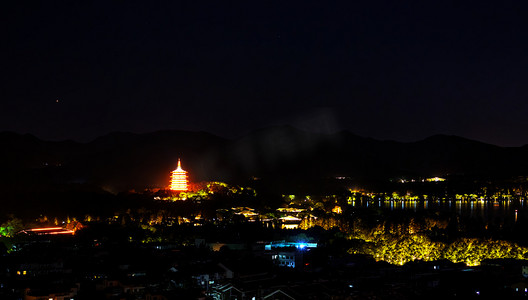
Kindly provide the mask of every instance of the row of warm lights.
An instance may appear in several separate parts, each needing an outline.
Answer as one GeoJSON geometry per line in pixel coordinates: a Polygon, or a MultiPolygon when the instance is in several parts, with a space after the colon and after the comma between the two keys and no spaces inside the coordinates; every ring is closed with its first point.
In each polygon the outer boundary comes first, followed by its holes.
{"type": "Polygon", "coordinates": [[[34,232],[40,234],[56,235],[61,234],[71,234],[71,235],[75,234],[75,231],[71,230],[65,230],[64,228],[60,227],[42,227],[44,228],[39,228],[27,229],[23,231],[26,232],[34,232]]]}

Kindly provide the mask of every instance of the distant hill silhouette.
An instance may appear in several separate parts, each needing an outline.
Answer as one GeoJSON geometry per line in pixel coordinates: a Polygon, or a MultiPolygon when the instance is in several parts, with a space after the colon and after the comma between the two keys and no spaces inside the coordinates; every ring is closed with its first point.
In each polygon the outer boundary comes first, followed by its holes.
{"type": "Polygon", "coordinates": [[[203,132],[175,131],[161,131],[143,134],[117,132],[100,137],[89,143],[43,141],[31,135],[6,132],[0,132],[0,165],[2,185],[6,188],[36,188],[52,184],[89,184],[116,192],[134,188],[167,187],[170,171],[176,167],[177,158],[181,158],[183,168],[188,171],[193,181],[203,181],[218,180],[232,182],[240,182],[256,177],[273,182],[310,182],[330,177],[340,176],[383,179],[396,176],[445,176],[449,174],[472,176],[509,176],[528,175],[528,146],[504,148],[455,136],[437,135],[418,142],[407,143],[384,141],[361,137],[346,131],[330,134],[310,133],[286,126],[261,129],[250,133],[242,138],[231,140],[203,132]]]}

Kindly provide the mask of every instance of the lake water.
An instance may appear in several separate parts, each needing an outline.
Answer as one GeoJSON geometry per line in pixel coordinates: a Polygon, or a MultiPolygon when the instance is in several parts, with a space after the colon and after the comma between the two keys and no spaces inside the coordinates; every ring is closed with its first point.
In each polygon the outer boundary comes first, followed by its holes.
{"type": "Polygon", "coordinates": [[[517,222],[528,217],[528,201],[524,198],[518,197],[507,200],[482,199],[476,200],[458,200],[452,199],[424,200],[356,200],[350,204],[354,207],[358,207],[396,211],[409,210],[417,212],[422,211],[429,210],[454,213],[465,217],[487,219],[494,218],[498,218],[513,222],[517,222]]]}

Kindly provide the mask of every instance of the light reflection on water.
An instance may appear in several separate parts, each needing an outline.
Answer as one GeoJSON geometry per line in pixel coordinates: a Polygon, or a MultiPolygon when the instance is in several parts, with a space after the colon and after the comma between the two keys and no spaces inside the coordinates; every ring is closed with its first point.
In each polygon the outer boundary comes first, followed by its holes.
{"type": "Polygon", "coordinates": [[[394,211],[398,211],[411,210],[415,212],[430,210],[455,213],[462,216],[467,216],[473,218],[491,218],[498,217],[510,220],[516,222],[524,215],[528,215],[528,205],[526,205],[526,199],[520,198],[516,198],[500,200],[486,199],[481,198],[470,200],[442,199],[418,200],[365,200],[353,201],[353,207],[361,207],[373,209],[380,209],[394,211]]]}

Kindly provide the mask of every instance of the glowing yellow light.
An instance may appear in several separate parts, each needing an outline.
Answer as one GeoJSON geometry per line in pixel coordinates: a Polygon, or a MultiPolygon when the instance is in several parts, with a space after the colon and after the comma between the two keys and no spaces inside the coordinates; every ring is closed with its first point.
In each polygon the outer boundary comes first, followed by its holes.
{"type": "Polygon", "coordinates": [[[170,190],[177,191],[187,191],[188,189],[187,182],[188,184],[187,176],[187,172],[182,169],[180,160],[178,160],[178,165],[176,170],[172,171],[171,176],[171,181],[170,190]]]}
{"type": "Polygon", "coordinates": [[[442,182],[447,180],[444,178],[437,177],[433,177],[431,178],[427,178],[426,181],[431,182],[442,182]]]}
{"type": "Polygon", "coordinates": [[[333,212],[337,214],[341,214],[342,212],[342,210],[340,206],[336,206],[332,209],[332,213],[333,212]]]}

